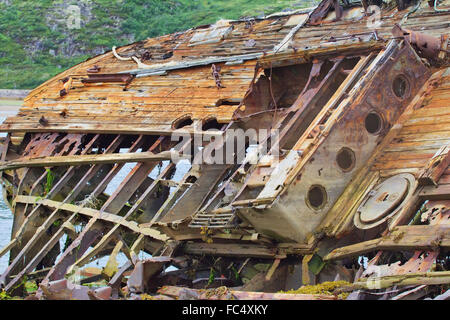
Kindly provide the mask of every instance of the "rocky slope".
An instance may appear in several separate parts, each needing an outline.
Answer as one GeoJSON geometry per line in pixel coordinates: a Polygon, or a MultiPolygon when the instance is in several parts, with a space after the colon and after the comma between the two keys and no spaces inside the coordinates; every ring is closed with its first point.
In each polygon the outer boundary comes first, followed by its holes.
{"type": "Polygon", "coordinates": [[[144,39],[187,29],[198,25],[212,23],[220,19],[236,19],[242,17],[264,15],[278,11],[309,7],[317,0],[256,0],[252,1],[244,0],[71,0],[35,0],[31,1],[13,0],[0,0],[0,88],[17,89],[28,89],[36,86],[56,74],[88,57],[110,50],[113,45],[117,46],[144,39]]]}

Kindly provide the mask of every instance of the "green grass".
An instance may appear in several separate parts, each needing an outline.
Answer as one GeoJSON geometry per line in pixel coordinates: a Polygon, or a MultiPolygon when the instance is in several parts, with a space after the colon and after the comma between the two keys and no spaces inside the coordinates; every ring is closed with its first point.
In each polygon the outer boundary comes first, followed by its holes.
{"type": "Polygon", "coordinates": [[[37,0],[31,1],[9,0],[7,5],[5,2],[0,3],[0,88],[11,89],[31,89],[55,75],[91,56],[110,50],[113,45],[119,46],[148,38],[184,30],[200,25],[213,23],[220,19],[236,19],[244,17],[265,15],[284,10],[309,7],[315,4],[317,0],[174,0],[37,0]],[[81,29],[68,29],[66,9],[71,4],[81,7],[81,29]]]}
{"type": "Polygon", "coordinates": [[[27,293],[33,293],[37,291],[38,290],[38,286],[37,286],[36,282],[32,281],[27,281],[25,284],[25,289],[27,293]]]}
{"type": "Polygon", "coordinates": [[[45,195],[47,195],[49,193],[53,186],[54,178],[54,174],[49,167],[48,169],[47,167],[46,172],[47,172],[45,188],[45,195]]]}

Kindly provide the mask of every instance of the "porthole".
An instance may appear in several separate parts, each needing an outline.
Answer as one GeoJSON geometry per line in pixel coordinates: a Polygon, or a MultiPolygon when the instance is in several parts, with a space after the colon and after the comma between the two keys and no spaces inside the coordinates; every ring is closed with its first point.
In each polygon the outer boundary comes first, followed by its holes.
{"type": "Polygon", "coordinates": [[[211,129],[220,130],[222,127],[223,126],[219,123],[218,123],[217,119],[213,117],[214,118],[209,118],[203,121],[202,131],[206,131],[211,129]]]}
{"type": "Polygon", "coordinates": [[[366,116],[365,121],[365,127],[367,131],[371,134],[379,134],[383,128],[383,120],[380,115],[376,112],[371,112],[366,116]]]}
{"type": "Polygon", "coordinates": [[[326,191],[324,187],[320,185],[314,185],[308,190],[306,201],[308,206],[314,210],[320,210],[326,205],[327,199],[327,195],[326,191]]]}
{"type": "Polygon", "coordinates": [[[193,124],[193,120],[192,120],[191,116],[187,115],[188,116],[184,116],[174,121],[172,127],[174,129],[179,129],[190,125],[193,124]]]}
{"type": "Polygon", "coordinates": [[[342,147],[339,151],[336,156],[336,162],[341,170],[345,172],[349,172],[350,171],[354,168],[355,164],[355,154],[352,149],[346,147],[342,147]]]}
{"type": "Polygon", "coordinates": [[[394,93],[399,99],[403,99],[407,97],[409,93],[410,88],[409,83],[406,77],[402,75],[399,75],[393,80],[392,89],[394,93]]]}
{"type": "Polygon", "coordinates": [[[186,179],[186,183],[192,183],[192,184],[196,182],[197,181],[197,177],[192,175],[187,178],[186,179]]]}

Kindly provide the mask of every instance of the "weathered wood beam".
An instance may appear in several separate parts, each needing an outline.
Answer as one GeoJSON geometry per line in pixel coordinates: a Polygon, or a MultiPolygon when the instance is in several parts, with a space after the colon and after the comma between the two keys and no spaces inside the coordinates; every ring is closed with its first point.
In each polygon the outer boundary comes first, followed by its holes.
{"type": "MultiPolygon", "coordinates": [[[[6,159],[6,157],[10,142],[11,142],[10,135],[9,133],[6,138],[5,137],[1,144],[1,150],[0,159],[3,163],[6,159]]],[[[0,179],[4,178],[3,177],[3,171],[0,171],[0,179]]]]}
{"type": "MultiPolygon", "coordinates": [[[[60,258],[43,281],[45,282],[62,279],[70,266],[71,266],[86,252],[89,247],[84,246],[80,248],[79,243],[89,242],[91,244],[95,242],[97,238],[104,234],[106,230],[102,220],[102,216],[104,212],[118,213],[142,182],[148,175],[156,162],[151,163],[151,167],[147,162],[138,162],[132,170],[103,205],[100,210],[96,210],[95,214],[85,226],[79,235],[62,254],[60,258]],[[118,201],[114,201],[117,197],[118,201]],[[135,175],[140,176],[135,178],[135,175]]],[[[151,153],[161,146],[162,141],[168,137],[160,137],[147,151],[151,153]]],[[[114,176],[110,176],[104,179],[100,184],[93,192],[94,193],[106,187],[105,181],[114,176]]],[[[114,167],[111,171],[113,173],[114,167]]]]}
{"type": "Polygon", "coordinates": [[[148,74],[151,75],[157,72],[174,70],[190,68],[198,66],[202,66],[207,65],[214,63],[227,62],[238,61],[243,60],[243,61],[256,59],[265,55],[261,51],[256,53],[246,54],[242,55],[238,55],[223,57],[211,57],[200,59],[175,63],[171,62],[169,63],[165,63],[148,65],[142,64],[143,68],[128,70],[119,73],[127,73],[144,76],[148,74]]]}
{"type": "Polygon", "coordinates": [[[129,260],[127,260],[120,268],[111,279],[108,284],[112,289],[113,291],[113,296],[117,296],[118,298],[118,292],[123,279],[124,275],[128,270],[132,270],[133,263],[129,260]]]}
{"type": "MultiPolygon", "coordinates": [[[[103,179],[97,186],[91,194],[91,196],[95,198],[99,196],[107,187],[112,180],[120,171],[125,165],[125,163],[116,163],[107,174],[103,179]]],[[[129,152],[134,152],[140,148],[141,144],[141,140],[139,139],[135,141],[135,142],[129,150],[129,152]]],[[[101,169],[102,165],[96,165],[92,167],[97,167],[97,166],[101,169]]],[[[157,140],[158,144],[162,141],[159,139],[157,140]]]]}
{"type": "Polygon", "coordinates": [[[433,185],[437,186],[439,180],[442,175],[446,170],[450,164],[450,145],[448,145],[440,148],[436,153],[430,160],[426,166],[419,175],[418,181],[420,185],[433,185]]]}
{"type": "MultiPolygon", "coordinates": [[[[134,124],[121,124],[97,123],[93,124],[89,123],[79,123],[75,124],[67,123],[50,123],[46,126],[43,126],[38,123],[23,123],[13,122],[15,123],[0,124],[0,132],[40,132],[54,132],[59,133],[63,132],[67,133],[100,134],[114,134],[133,135],[140,134],[147,135],[170,136],[177,133],[180,130],[170,129],[170,124],[164,127],[168,128],[144,127],[139,127],[134,124]]],[[[205,131],[181,128],[183,134],[200,135],[208,138],[220,136],[223,133],[219,131],[205,131]]]]}
{"type": "Polygon", "coordinates": [[[326,217],[321,223],[319,230],[324,230],[328,236],[332,237],[347,229],[348,227],[353,225],[353,216],[354,214],[365,197],[379,181],[379,174],[377,171],[373,172],[370,171],[370,166],[364,166],[356,175],[352,183],[349,183],[342,194],[337,200],[326,216],[326,217]]]}
{"type": "Polygon", "coordinates": [[[423,285],[419,285],[421,286],[414,287],[413,289],[407,290],[393,297],[392,296],[392,300],[417,300],[421,298],[427,294],[431,291],[429,286],[423,285]]]}
{"type": "MultiPolygon", "coordinates": [[[[41,279],[46,276],[44,275],[52,268],[48,267],[43,269],[28,273],[27,276],[27,280],[31,281],[32,280],[41,279]]],[[[14,278],[18,275],[14,275],[10,277],[13,278],[14,278]]]]}
{"type": "Polygon", "coordinates": [[[284,51],[292,42],[292,40],[297,32],[304,26],[307,24],[311,16],[319,6],[319,3],[314,9],[309,11],[306,18],[302,20],[290,30],[290,31],[278,44],[274,46],[274,47],[272,51],[273,52],[275,56],[279,50],[284,51]]]}
{"type": "Polygon", "coordinates": [[[313,47],[306,50],[291,50],[285,51],[275,54],[269,54],[264,56],[259,59],[259,62],[262,68],[278,67],[283,66],[306,63],[312,61],[312,59],[317,59],[331,55],[336,56],[343,55],[350,53],[354,55],[360,53],[379,50],[383,49],[387,44],[383,41],[370,41],[361,43],[361,42],[346,43],[336,43],[336,45],[332,45],[319,47],[313,47]]]}
{"type": "MultiPolygon", "coordinates": [[[[39,263],[48,253],[52,249],[54,245],[59,242],[63,235],[64,235],[66,226],[62,225],[58,230],[51,238],[31,260],[26,267],[21,270],[20,273],[5,286],[5,290],[8,291],[14,288],[23,277],[28,273],[34,270],[39,263]]],[[[66,223],[71,223],[75,218],[77,213],[73,213],[66,223]]]]}
{"type": "Polygon", "coordinates": [[[267,54],[262,52],[224,57],[207,57],[207,58],[177,63],[165,63],[149,65],[142,64],[141,68],[123,71],[119,73],[127,73],[144,76],[153,74],[156,72],[161,72],[207,65],[214,63],[253,60],[260,58],[261,63],[265,69],[271,63],[285,63],[282,65],[304,63],[314,58],[322,56],[330,55],[334,56],[348,52],[375,50],[385,47],[385,41],[370,41],[362,43],[358,41],[353,43],[338,44],[334,46],[329,46],[313,47],[303,50],[294,50],[286,52],[278,53],[272,51],[267,54]]]}
{"type": "Polygon", "coordinates": [[[401,226],[397,227],[388,235],[384,237],[366,241],[343,247],[334,250],[324,257],[324,260],[334,260],[357,256],[376,250],[384,250],[388,251],[393,250],[431,250],[439,248],[450,248],[450,225],[413,225],[409,226],[401,226]]]}
{"type": "Polygon", "coordinates": [[[210,244],[197,242],[199,243],[186,243],[182,249],[186,254],[201,255],[205,254],[210,255],[225,256],[240,257],[244,257],[267,258],[272,259],[277,256],[277,247],[270,248],[265,246],[254,244],[221,243],[214,243],[210,244]]]}
{"type": "MultiPolygon", "coordinates": [[[[57,194],[63,187],[72,177],[79,168],[80,167],[71,166],[66,172],[63,177],[56,182],[48,193],[46,198],[51,198],[57,194]]],[[[118,135],[108,147],[104,152],[107,153],[114,152],[119,146],[123,140],[122,136],[118,135]]],[[[100,135],[97,134],[89,143],[83,151],[82,149],[81,155],[85,155],[87,153],[91,152],[94,144],[100,139],[100,135]]]]}
{"type": "MultiPolygon", "coordinates": [[[[92,165],[87,171],[84,175],[77,183],[70,193],[67,196],[64,202],[67,203],[74,201],[84,187],[88,184],[91,179],[93,179],[103,166],[100,164],[92,165]]],[[[120,145],[123,140],[124,136],[118,135],[116,139],[111,143],[105,151],[104,154],[109,154],[115,151],[120,145]]],[[[142,145],[143,141],[143,137],[141,134],[135,141],[128,151],[131,152],[135,152],[142,145]]]]}
{"type": "MultiPolygon", "coordinates": [[[[168,175],[174,166],[171,162],[160,174],[158,178],[151,184],[135,203],[128,211],[124,217],[121,217],[121,222],[129,223],[126,220],[140,208],[142,203],[150,196],[156,191],[160,184],[159,183],[162,179],[168,175]]],[[[114,227],[109,230],[102,238],[93,249],[84,255],[78,260],[75,262],[74,266],[81,267],[87,263],[88,263],[90,259],[103,249],[113,238],[115,234],[119,229],[122,225],[122,223],[116,223],[114,227]]],[[[168,239],[167,237],[164,239],[168,239]]]]}
{"type": "Polygon", "coordinates": [[[144,240],[145,240],[143,235],[141,234],[134,242],[130,249],[131,262],[135,265],[139,260],[138,253],[143,249],[145,245],[144,240]]]}
{"type": "Polygon", "coordinates": [[[157,290],[159,294],[181,299],[184,296],[195,297],[195,299],[202,300],[234,299],[239,300],[338,300],[338,297],[333,295],[315,294],[299,294],[277,293],[251,292],[231,290],[221,293],[219,293],[213,289],[209,290],[199,290],[182,287],[170,286],[165,286],[157,290]]]}
{"type": "Polygon", "coordinates": [[[277,198],[273,197],[271,197],[267,198],[249,199],[244,200],[240,200],[232,202],[231,205],[233,207],[249,207],[267,204],[271,204],[277,198]]]}
{"type": "Polygon", "coordinates": [[[450,300],[450,289],[448,290],[444,293],[435,297],[434,300],[450,300]]]}
{"type": "Polygon", "coordinates": [[[123,207],[129,200],[135,192],[147,178],[148,176],[156,166],[159,161],[155,162],[141,162],[134,166],[134,167],[104,204],[102,210],[115,214],[119,213],[123,207]]]}
{"type": "MultiPolygon", "coordinates": [[[[184,192],[189,186],[187,183],[187,179],[190,175],[191,170],[189,170],[180,181],[179,185],[176,188],[173,192],[171,192],[167,198],[157,211],[148,225],[150,228],[166,211],[166,209],[171,207],[175,202],[184,192]]],[[[187,149],[185,148],[190,148],[191,143],[193,139],[189,139],[186,143],[180,147],[180,153],[187,149]]],[[[218,143],[216,140],[214,143],[218,143]]],[[[195,158],[194,160],[193,162],[195,162],[195,158]]]]}
{"type": "MultiPolygon", "coordinates": [[[[33,204],[33,210],[29,213],[19,229],[16,233],[14,238],[8,246],[12,245],[8,251],[18,243],[21,241],[24,232],[29,224],[41,212],[39,211],[40,205],[33,204]]],[[[33,242],[38,240],[55,219],[56,215],[59,214],[57,208],[46,220],[36,232],[30,240],[30,244],[25,245],[22,249],[17,258],[27,253],[33,242]]],[[[46,196],[46,199],[50,199],[56,194],[57,194],[62,187],[71,177],[74,171],[78,167],[70,167],[66,172],[66,173],[52,188],[46,196]]],[[[83,180],[92,171],[97,172],[99,168],[95,168],[99,166],[92,166],[89,170],[76,186],[72,190],[72,192],[64,199],[64,203],[72,201],[81,191],[85,186],[87,182],[83,180]]],[[[119,146],[123,139],[121,136],[117,136],[108,147],[105,151],[106,154],[114,151],[119,146]]],[[[100,136],[96,135],[87,146],[85,150],[91,150],[93,144],[100,136]]]]}
{"type": "Polygon", "coordinates": [[[450,184],[446,184],[444,185],[440,185],[437,187],[433,186],[429,186],[423,187],[419,194],[419,197],[424,200],[445,200],[450,199],[450,184]]]}
{"type": "Polygon", "coordinates": [[[165,241],[169,240],[169,238],[155,229],[138,227],[140,226],[137,223],[132,221],[128,221],[123,217],[113,214],[106,212],[101,212],[98,210],[90,208],[78,206],[73,204],[63,203],[47,199],[39,199],[35,197],[31,196],[17,196],[14,202],[19,203],[38,204],[64,211],[76,213],[92,218],[98,216],[98,219],[108,222],[112,223],[117,224],[126,228],[133,232],[140,233],[160,241],[165,241]]]}
{"type": "MultiPolygon", "coordinates": [[[[59,214],[58,209],[55,209],[47,218],[36,231],[33,235],[17,254],[0,278],[0,282],[5,284],[8,280],[8,276],[18,268],[22,266],[23,261],[23,257],[27,255],[33,257],[38,255],[41,250],[50,250],[55,244],[51,245],[51,240],[48,242],[41,248],[36,248],[35,244],[46,232],[53,222],[57,219],[59,214]]],[[[15,234],[14,237],[8,246],[12,245],[9,250],[15,247],[15,245],[20,244],[26,229],[29,224],[40,214],[39,205],[38,205],[28,214],[19,229],[15,234]]],[[[50,198],[59,191],[62,185],[70,179],[76,167],[71,166],[66,172],[66,173],[51,189],[45,198],[50,198]]],[[[112,152],[120,145],[122,138],[117,136],[105,151],[106,152],[112,152]]],[[[81,153],[88,152],[92,149],[94,143],[99,140],[99,135],[96,135],[86,146],[86,147],[81,153]]],[[[85,186],[83,185],[78,190],[74,188],[73,193],[77,194],[85,186]]],[[[68,197],[64,200],[67,201],[68,197]]]]}
{"type": "Polygon", "coordinates": [[[122,241],[118,241],[115,246],[109,257],[106,265],[102,272],[102,274],[106,275],[109,279],[118,271],[118,267],[117,256],[122,249],[123,247],[123,243],[122,241]]]}
{"type": "Polygon", "coordinates": [[[11,240],[5,247],[0,250],[0,257],[1,257],[10,251],[17,243],[17,239],[15,238],[11,240]]]}
{"type": "MultiPolygon", "coordinates": [[[[85,168],[71,167],[65,171],[64,175],[55,183],[60,187],[66,184],[75,172],[75,168],[78,168],[77,173],[80,174],[80,169],[82,170],[85,168]]],[[[34,195],[38,192],[39,188],[42,184],[47,178],[48,174],[45,170],[40,177],[34,181],[34,182],[29,193],[30,195],[34,195]]],[[[82,150],[81,149],[80,155],[82,155],[90,153],[92,149],[95,142],[99,140],[100,135],[96,134],[82,150]]],[[[73,156],[77,154],[79,148],[73,148],[66,156],[73,156]]],[[[52,192],[52,196],[48,196],[49,199],[54,195],[58,193],[61,189],[54,189],[54,185],[48,193],[52,192]]],[[[63,148],[52,156],[58,156],[63,155],[66,150],[63,148]]],[[[70,135],[74,137],[72,138],[68,135],[67,137],[70,145],[70,140],[74,139],[78,140],[77,135],[70,135]]],[[[47,156],[50,154],[41,154],[41,156],[47,156]]],[[[88,135],[82,135],[85,137],[88,135]]]]}
{"type": "Polygon", "coordinates": [[[381,277],[371,277],[364,280],[361,279],[351,285],[339,288],[333,293],[350,292],[355,290],[366,289],[372,290],[388,288],[394,286],[428,285],[435,285],[450,284],[450,271],[443,271],[441,272],[436,272],[414,273],[398,275],[387,276],[381,277]]]}
{"type": "MultiPolygon", "coordinates": [[[[219,198],[224,191],[227,185],[229,185],[233,180],[239,169],[234,171],[232,175],[219,187],[219,189],[212,194],[211,193],[205,196],[202,202],[207,201],[202,208],[198,207],[197,211],[207,211],[206,208],[218,198],[219,198]],[[207,199],[209,195],[209,200],[207,199]]],[[[224,150],[226,148],[224,145],[220,145],[219,139],[215,141],[213,145],[215,150],[220,150],[220,149],[224,150]]],[[[224,131],[231,130],[237,128],[239,128],[236,122],[231,122],[224,131]]],[[[158,217],[156,215],[152,222],[152,223],[157,221],[157,220],[162,213],[162,211],[157,213],[158,217]]],[[[185,183],[190,173],[188,172],[181,181],[185,183]]],[[[176,191],[177,193],[182,191],[181,184],[176,191]]],[[[240,168],[243,168],[245,165],[245,161],[241,164],[240,168]]],[[[265,143],[261,140],[260,145],[262,145],[265,143]]],[[[196,160],[194,158],[194,163],[196,160]]],[[[212,190],[210,188],[210,193],[212,190]]],[[[265,140],[268,138],[267,136],[265,140]]],[[[236,158],[236,154],[234,157],[236,158]]]]}
{"type": "MultiPolygon", "coordinates": [[[[93,168],[87,169],[82,166],[72,166],[67,169],[62,177],[56,181],[49,192],[44,196],[50,199],[60,192],[63,187],[70,181],[74,174],[80,174],[84,170],[90,170],[93,168]]],[[[37,195],[40,186],[46,181],[48,173],[46,170],[40,177],[34,182],[29,195],[37,195]]],[[[105,151],[105,153],[110,153],[115,151],[123,141],[123,137],[118,134],[110,145],[105,151]]],[[[96,134],[81,152],[80,154],[82,155],[90,153],[95,143],[99,140],[100,136],[99,134],[96,134]]],[[[40,212],[39,206],[33,208],[28,216],[33,216],[36,212],[40,212]]],[[[67,155],[75,155],[77,151],[77,148],[75,148],[67,155]]],[[[28,212],[28,206],[25,206],[24,212],[28,212]]],[[[69,202],[73,199],[65,199],[65,202],[69,202]]],[[[62,154],[60,153],[54,155],[57,156],[62,154]]],[[[83,178],[87,176],[85,174],[83,178]]],[[[83,183],[83,188],[85,185],[83,183]]]]}
{"type": "Polygon", "coordinates": [[[34,158],[26,160],[12,161],[4,163],[0,167],[0,171],[15,169],[25,167],[40,167],[63,166],[71,165],[72,166],[96,164],[126,163],[133,162],[157,162],[172,159],[173,156],[180,158],[182,156],[176,152],[164,151],[156,154],[151,152],[129,153],[100,154],[90,155],[61,156],[34,158]]]}

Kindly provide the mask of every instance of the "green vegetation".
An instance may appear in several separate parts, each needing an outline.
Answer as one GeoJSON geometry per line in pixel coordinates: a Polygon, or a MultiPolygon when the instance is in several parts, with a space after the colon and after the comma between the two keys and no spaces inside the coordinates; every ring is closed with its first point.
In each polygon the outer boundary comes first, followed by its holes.
{"type": "Polygon", "coordinates": [[[84,286],[88,286],[86,287],[93,288],[104,287],[108,285],[108,282],[106,280],[102,279],[103,280],[100,280],[96,282],[87,283],[81,284],[84,286]]]}
{"type": "Polygon", "coordinates": [[[215,268],[210,268],[210,272],[208,281],[208,285],[210,285],[214,282],[216,273],[217,272],[213,269],[215,268]]]}
{"type": "MultiPolygon", "coordinates": [[[[308,285],[300,287],[299,289],[286,291],[279,291],[279,293],[296,294],[314,294],[329,295],[333,295],[335,290],[341,287],[350,285],[350,283],[346,281],[331,281],[325,282],[315,285],[308,285]]],[[[343,293],[337,296],[341,299],[345,299],[348,295],[348,293],[343,293]]]]}
{"type": "Polygon", "coordinates": [[[36,0],[32,1],[10,0],[0,2],[0,88],[17,89],[28,89],[33,88],[53,76],[91,56],[110,50],[113,45],[119,46],[152,37],[184,30],[200,25],[212,23],[220,19],[237,19],[243,17],[265,15],[287,9],[295,9],[309,7],[318,0],[134,0],[36,0]],[[80,13],[80,28],[70,28],[73,24],[75,11],[71,11],[71,5],[77,5],[80,13]]]}
{"type": "Polygon", "coordinates": [[[12,300],[12,297],[9,295],[8,295],[6,291],[2,290],[1,292],[0,290],[0,300],[12,300]]]}
{"type": "Polygon", "coordinates": [[[55,179],[54,174],[49,167],[48,169],[47,167],[46,171],[47,173],[46,178],[45,191],[45,195],[47,195],[53,187],[54,177],[55,179]]]}
{"type": "Polygon", "coordinates": [[[35,281],[29,281],[25,282],[25,289],[28,294],[34,293],[38,290],[38,286],[35,281]]]}
{"type": "MultiPolygon", "coordinates": [[[[38,288],[36,282],[32,281],[27,281],[26,279],[20,283],[18,287],[22,285],[26,286],[25,287],[25,290],[27,294],[32,294],[36,292],[38,288]]],[[[14,297],[10,295],[5,291],[4,290],[0,290],[0,300],[23,300],[23,298],[15,296],[16,297],[14,297]]]]}

